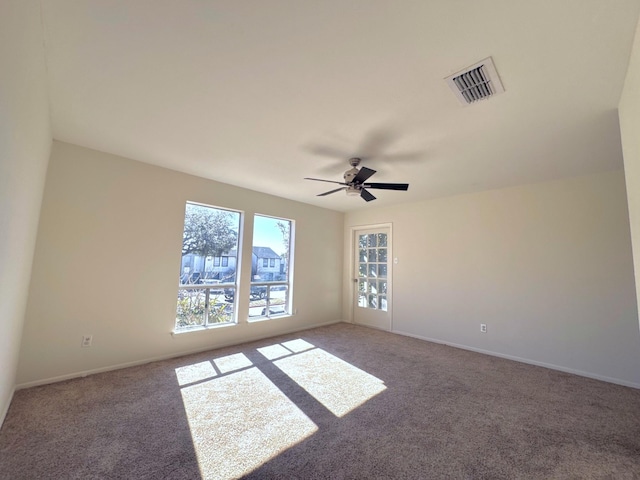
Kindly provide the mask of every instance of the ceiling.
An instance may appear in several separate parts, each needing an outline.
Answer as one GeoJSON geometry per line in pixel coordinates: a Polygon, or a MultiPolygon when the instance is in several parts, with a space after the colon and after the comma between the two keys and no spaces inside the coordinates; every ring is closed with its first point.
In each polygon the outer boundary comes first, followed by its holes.
{"type": "Polygon", "coordinates": [[[247,188],[341,211],[368,208],[622,168],[617,110],[640,8],[640,0],[397,0],[252,0],[82,0],[42,1],[54,137],[59,140],[247,188]],[[333,188],[330,184],[303,180],[303,176],[341,180],[350,156],[364,156],[363,165],[378,171],[370,182],[410,182],[409,192],[372,191],[379,199],[368,203],[340,192],[323,198],[315,195],[333,188]],[[461,105],[443,79],[491,55],[506,92],[468,106],[461,105]]]}

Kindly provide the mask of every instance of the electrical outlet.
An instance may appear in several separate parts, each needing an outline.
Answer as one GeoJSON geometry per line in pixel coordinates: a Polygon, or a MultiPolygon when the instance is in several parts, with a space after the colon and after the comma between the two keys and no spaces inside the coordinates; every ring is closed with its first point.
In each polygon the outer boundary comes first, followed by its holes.
{"type": "Polygon", "coordinates": [[[480,327],[480,332],[483,333],[487,333],[487,325],[485,324],[481,324],[480,327]]]}
{"type": "Polygon", "coordinates": [[[81,347],[91,347],[92,345],[92,335],[83,335],[82,340],[81,347]]]}

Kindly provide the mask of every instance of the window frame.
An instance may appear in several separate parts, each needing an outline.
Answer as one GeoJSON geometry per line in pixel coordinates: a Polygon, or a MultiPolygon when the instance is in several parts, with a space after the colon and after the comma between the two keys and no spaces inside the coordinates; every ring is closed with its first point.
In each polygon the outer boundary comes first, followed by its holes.
{"type": "MultiPolygon", "coordinates": [[[[259,245],[254,245],[255,239],[256,217],[261,217],[271,219],[278,221],[287,222],[289,226],[288,235],[288,242],[286,280],[279,280],[257,281],[251,276],[250,286],[253,292],[258,288],[265,289],[266,292],[264,297],[259,300],[264,300],[265,304],[260,315],[251,315],[251,309],[256,307],[250,305],[248,323],[263,321],[279,318],[285,318],[294,315],[293,302],[293,276],[294,254],[295,220],[288,218],[258,213],[253,213],[253,228],[254,236],[251,240],[251,245],[252,249],[259,245]],[[283,288],[286,291],[284,303],[271,304],[272,296],[272,290],[276,291],[283,288]],[[281,305],[285,308],[280,312],[281,305]]],[[[262,268],[270,268],[265,263],[270,263],[268,258],[264,258],[262,268]]],[[[250,304],[251,302],[252,294],[250,294],[250,304]]],[[[275,265],[275,258],[273,260],[275,265]]]]}
{"type": "MultiPolygon", "coordinates": [[[[204,310],[202,314],[202,322],[197,324],[179,326],[178,307],[177,305],[173,333],[177,334],[194,331],[237,325],[238,321],[238,301],[235,293],[239,292],[241,276],[241,259],[236,256],[233,282],[210,283],[202,279],[194,284],[183,284],[179,279],[178,286],[178,305],[185,295],[190,296],[189,291],[203,290],[205,295],[204,302],[204,310]],[[215,322],[210,321],[213,308],[220,308],[221,312],[229,315],[229,321],[215,322]],[[227,294],[228,290],[233,292],[233,299],[229,302],[227,294]],[[210,299],[215,292],[217,301],[212,304],[210,299]],[[226,298],[224,304],[218,300],[221,294],[226,298]]],[[[243,239],[243,230],[245,218],[244,212],[238,210],[186,200],[185,205],[183,225],[183,233],[185,227],[187,215],[187,209],[189,205],[212,209],[237,215],[237,226],[235,251],[240,252],[242,247],[243,239]]],[[[219,257],[214,256],[213,266],[219,268],[228,267],[229,256],[219,257]],[[226,265],[221,260],[219,265],[215,265],[215,259],[226,259],[226,265]]],[[[179,278],[183,277],[183,262],[186,255],[198,256],[204,258],[202,265],[206,265],[206,257],[212,255],[199,255],[191,253],[181,255],[180,259],[181,271],[179,278]]],[[[235,220],[233,226],[236,227],[235,220]]]]}

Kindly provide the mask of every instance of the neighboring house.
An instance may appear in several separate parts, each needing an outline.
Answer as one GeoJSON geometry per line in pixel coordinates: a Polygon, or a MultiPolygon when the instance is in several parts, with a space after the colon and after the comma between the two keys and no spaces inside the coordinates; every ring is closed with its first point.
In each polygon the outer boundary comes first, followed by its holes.
{"type": "MultiPolygon", "coordinates": [[[[235,273],[237,268],[237,251],[234,249],[219,256],[205,256],[194,254],[183,254],[181,268],[181,283],[194,283],[204,278],[224,281],[235,273]]],[[[269,281],[280,280],[284,271],[284,261],[270,247],[253,247],[252,264],[252,279],[258,281],[269,281]]]]}
{"type": "Polygon", "coordinates": [[[221,256],[205,256],[194,254],[187,254],[182,256],[181,273],[181,279],[182,283],[196,283],[200,278],[213,279],[224,281],[236,272],[237,260],[237,252],[233,249],[231,252],[225,253],[221,256]]]}
{"type": "Polygon", "coordinates": [[[284,278],[280,276],[283,272],[280,265],[284,266],[281,257],[274,252],[270,247],[253,247],[252,264],[252,279],[255,281],[276,281],[284,278]]]}

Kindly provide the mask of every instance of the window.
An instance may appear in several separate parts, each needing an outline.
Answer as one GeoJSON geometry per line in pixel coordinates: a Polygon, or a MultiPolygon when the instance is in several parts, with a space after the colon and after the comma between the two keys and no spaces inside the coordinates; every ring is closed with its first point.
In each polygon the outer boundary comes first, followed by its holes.
{"type": "Polygon", "coordinates": [[[235,321],[235,293],[237,286],[237,278],[236,274],[237,258],[229,253],[239,251],[238,247],[241,216],[239,212],[187,202],[185,210],[181,266],[180,270],[176,317],[176,331],[190,328],[232,323],[235,321]],[[207,257],[214,257],[214,262],[207,261],[207,257]],[[221,253],[227,253],[225,257],[220,261],[221,253]]]}
{"type": "Polygon", "coordinates": [[[254,215],[252,275],[249,310],[249,319],[262,319],[291,314],[291,287],[293,222],[289,220],[259,215],[254,215]],[[276,269],[276,259],[278,260],[279,269],[276,269]]]}

